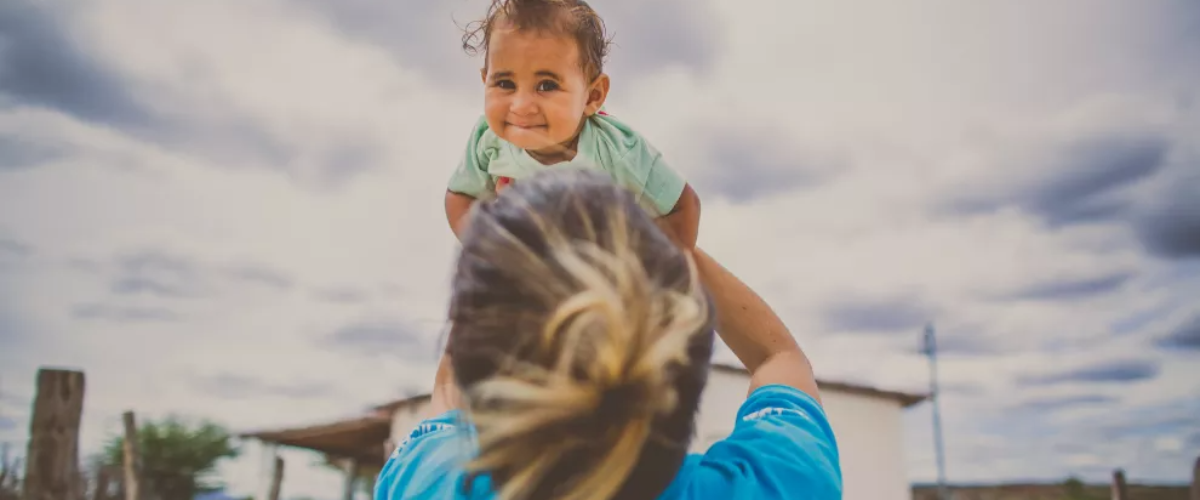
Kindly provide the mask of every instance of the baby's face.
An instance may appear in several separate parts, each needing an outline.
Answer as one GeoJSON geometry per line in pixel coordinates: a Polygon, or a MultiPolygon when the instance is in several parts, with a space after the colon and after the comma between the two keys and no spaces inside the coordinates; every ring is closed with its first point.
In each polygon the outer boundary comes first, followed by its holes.
{"type": "Polygon", "coordinates": [[[581,66],[578,46],[572,38],[522,32],[500,27],[491,35],[487,64],[483,76],[486,87],[485,98],[485,115],[491,130],[504,140],[538,155],[544,160],[562,161],[573,156],[573,141],[580,130],[584,117],[595,113],[603,102],[604,92],[607,88],[607,77],[602,76],[592,83],[588,81],[581,66]]]}

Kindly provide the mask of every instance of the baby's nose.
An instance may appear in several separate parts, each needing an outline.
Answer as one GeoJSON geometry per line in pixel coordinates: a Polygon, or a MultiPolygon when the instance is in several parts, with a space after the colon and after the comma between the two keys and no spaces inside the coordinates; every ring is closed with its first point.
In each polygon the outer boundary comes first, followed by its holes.
{"type": "Polygon", "coordinates": [[[512,112],[519,114],[530,114],[536,112],[537,110],[536,100],[532,96],[524,95],[517,95],[512,103],[512,112]]]}

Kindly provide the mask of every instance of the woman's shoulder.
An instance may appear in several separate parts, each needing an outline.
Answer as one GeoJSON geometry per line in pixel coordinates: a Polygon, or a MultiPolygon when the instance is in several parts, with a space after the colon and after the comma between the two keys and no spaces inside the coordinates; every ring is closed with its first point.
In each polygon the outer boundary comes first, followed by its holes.
{"type": "Polygon", "coordinates": [[[730,435],[710,446],[706,452],[691,459],[678,480],[681,484],[672,487],[677,493],[672,498],[685,499],[715,498],[714,493],[723,493],[722,498],[782,498],[800,489],[811,499],[840,499],[843,487],[836,439],[823,409],[814,398],[794,388],[778,385],[757,388],[740,407],[730,435]]]}

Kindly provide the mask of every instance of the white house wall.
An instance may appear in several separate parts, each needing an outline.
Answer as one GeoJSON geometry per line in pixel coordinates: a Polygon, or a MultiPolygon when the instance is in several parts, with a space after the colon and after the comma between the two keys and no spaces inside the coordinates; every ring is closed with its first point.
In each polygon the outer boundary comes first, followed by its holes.
{"type": "Polygon", "coordinates": [[[894,400],[836,391],[823,391],[822,402],[838,442],[844,481],[844,500],[911,500],[910,482],[906,472],[902,420],[903,409],[898,401],[894,400]]]}
{"type": "MultiPolygon", "coordinates": [[[[823,404],[837,438],[844,480],[844,500],[912,500],[904,462],[901,405],[895,400],[826,389],[822,394],[823,404]]],[[[698,433],[692,447],[693,452],[702,452],[714,442],[728,435],[734,425],[737,410],[746,397],[749,384],[746,375],[724,371],[713,371],[710,376],[702,401],[698,421],[698,433]]],[[[403,440],[421,419],[428,418],[428,403],[397,410],[393,417],[392,440],[397,443],[403,440]]]]}
{"type": "Polygon", "coordinates": [[[392,445],[397,445],[404,440],[420,421],[435,416],[430,414],[428,401],[418,404],[407,406],[393,412],[392,417],[391,435],[392,445]]]}
{"type": "MultiPolygon", "coordinates": [[[[821,395],[823,405],[837,439],[844,482],[844,500],[911,500],[911,493],[904,460],[901,404],[896,400],[826,389],[821,395]]],[[[701,404],[701,410],[698,419],[698,434],[693,446],[693,451],[702,452],[714,442],[728,435],[735,421],[737,411],[747,395],[749,380],[746,375],[727,371],[714,371],[710,376],[701,404]]]]}

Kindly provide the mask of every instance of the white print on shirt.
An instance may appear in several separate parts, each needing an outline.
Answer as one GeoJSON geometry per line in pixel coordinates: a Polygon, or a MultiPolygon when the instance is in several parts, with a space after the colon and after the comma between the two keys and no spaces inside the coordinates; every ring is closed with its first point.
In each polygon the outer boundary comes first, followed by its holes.
{"type": "Polygon", "coordinates": [[[393,458],[397,457],[403,450],[410,441],[418,437],[437,431],[454,428],[454,424],[444,423],[425,423],[416,427],[397,447],[394,451],[391,456],[393,458]]]}
{"type": "Polygon", "coordinates": [[[807,419],[807,416],[802,412],[798,410],[787,408],[768,407],[746,415],[742,420],[745,421],[752,421],[761,419],[768,416],[785,415],[795,415],[807,419]]]}

